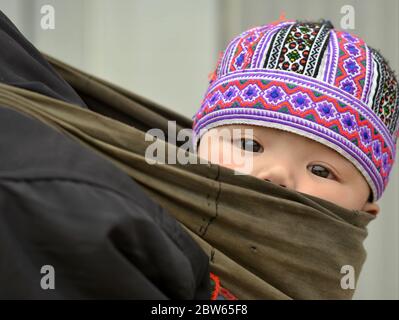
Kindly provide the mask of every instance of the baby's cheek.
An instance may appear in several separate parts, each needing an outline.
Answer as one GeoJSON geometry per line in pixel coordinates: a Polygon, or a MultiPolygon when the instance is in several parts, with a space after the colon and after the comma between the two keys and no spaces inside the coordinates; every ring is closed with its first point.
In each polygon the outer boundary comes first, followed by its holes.
{"type": "Polygon", "coordinates": [[[221,142],[217,146],[214,151],[214,154],[217,155],[217,160],[219,164],[229,168],[234,169],[236,165],[237,155],[234,149],[230,144],[221,142]]]}
{"type": "Polygon", "coordinates": [[[253,154],[249,152],[245,152],[244,150],[237,148],[233,147],[229,150],[226,150],[221,152],[219,159],[220,163],[224,166],[234,170],[242,174],[254,175],[254,159],[253,154]],[[230,155],[227,158],[226,155],[230,155]]]}
{"type": "Polygon", "coordinates": [[[337,205],[345,208],[350,210],[355,209],[359,209],[360,203],[357,194],[352,189],[347,186],[340,185],[339,183],[327,181],[322,181],[324,182],[303,184],[301,190],[297,190],[306,193],[331,202],[337,205]]]}
{"type": "Polygon", "coordinates": [[[207,147],[205,142],[204,144],[201,143],[198,151],[198,155],[202,158],[206,159],[210,162],[247,174],[251,174],[253,170],[253,160],[250,156],[248,152],[247,153],[243,150],[233,146],[229,141],[226,141],[221,138],[218,142],[214,141],[210,141],[207,147]]]}

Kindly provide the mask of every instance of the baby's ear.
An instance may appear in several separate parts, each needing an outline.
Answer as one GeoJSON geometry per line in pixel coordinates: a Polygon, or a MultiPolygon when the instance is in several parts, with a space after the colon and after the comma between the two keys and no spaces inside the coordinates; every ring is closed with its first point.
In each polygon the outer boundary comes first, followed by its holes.
{"type": "Polygon", "coordinates": [[[374,215],[376,215],[380,212],[380,208],[378,204],[374,202],[366,202],[362,209],[362,211],[364,211],[374,215]]]}

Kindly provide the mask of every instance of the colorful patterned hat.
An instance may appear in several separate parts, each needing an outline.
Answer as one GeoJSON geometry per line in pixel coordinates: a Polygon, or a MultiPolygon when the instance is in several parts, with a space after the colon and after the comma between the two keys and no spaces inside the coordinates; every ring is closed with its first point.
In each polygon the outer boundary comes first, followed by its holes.
{"type": "Polygon", "coordinates": [[[373,200],[380,198],[387,184],[395,158],[399,121],[399,85],[394,73],[380,53],[366,44],[362,39],[347,32],[335,30],[330,21],[315,22],[287,20],[250,29],[231,41],[219,59],[217,67],[210,79],[210,84],[200,108],[193,118],[193,138],[195,150],[202,135],[207,129],[228,124],[249,124],[281,129],[311,138],[337,151],[355,165],[363,175],[371,187],[373,200]]]}

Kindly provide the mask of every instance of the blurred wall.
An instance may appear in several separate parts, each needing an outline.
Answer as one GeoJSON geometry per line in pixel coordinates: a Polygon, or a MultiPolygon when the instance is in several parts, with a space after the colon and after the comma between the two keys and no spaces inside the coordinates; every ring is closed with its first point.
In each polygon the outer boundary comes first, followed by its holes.
{"type": "MultiPolygon", "coordinates": [[[[215,68],[218,52],[224,48],[232,37],[250,27],[274,21],[282,14],[291,19],[303,19],[316,20],[323,18],[331,20],[336,28],[340,30],[341,8],[345,5],[352,5],[355,10],[355,29],[349,31],[361,36],[370,46],[380,49],[395,70],[399,73],[399,0],[325,0],[262,0],[117,0],[0,0],[0,7],[34,45],[44,52],[95,75],[149,98],[190,117],[194,114],[199,105],[207,86],[207,75],[215,68]],[[55,29],[43,30],[40,24],[42,5],[51,4],[55,10],[55,29]]],[[[399,299],[399,161],[397,161],[388,188],[380,201],[381,213],[369,228],[369,235],[365,244],[368,254],[368,258],[361,274],[355,299],[399,299]]]]}

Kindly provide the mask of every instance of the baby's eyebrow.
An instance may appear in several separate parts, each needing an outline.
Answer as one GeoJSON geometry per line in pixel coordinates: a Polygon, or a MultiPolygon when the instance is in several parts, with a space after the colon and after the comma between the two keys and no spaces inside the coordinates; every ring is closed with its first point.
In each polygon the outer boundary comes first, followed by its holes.
{"type": "Polygon", "coordinates": [[[255,135],[255,130],[251,128],[230,128],[230,132],[231,132],[233,137],[238,135],[241,136],[245,135],[246,136],[254,137],[255,135]]]}

